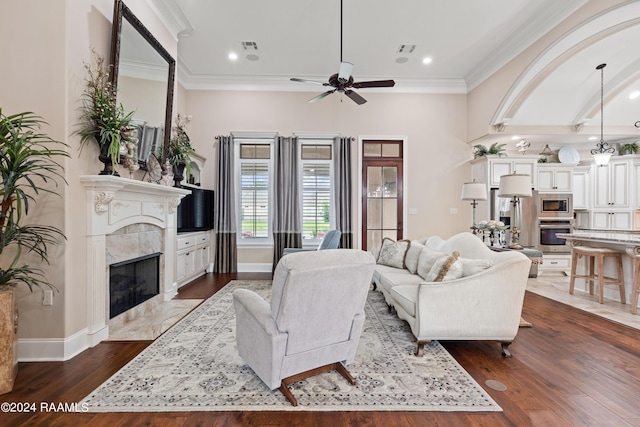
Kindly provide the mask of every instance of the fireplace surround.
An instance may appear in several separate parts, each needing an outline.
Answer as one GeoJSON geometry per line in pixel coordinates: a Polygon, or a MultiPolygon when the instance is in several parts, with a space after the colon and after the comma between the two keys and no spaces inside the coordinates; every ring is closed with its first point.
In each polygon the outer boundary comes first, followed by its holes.
{"type": "Polygon", "coordinates": [[[176,211],[181,199],[188,194],[189,190],[111,176],[87,175],[79,178],[86,191],[87,232],[87,327],[88,345],[93,346],[109,337],[109,264],[125,261],[154,252],[162,252],[159,258],[159,294],[138,306],[144,310],[144,304],[156,304],[160,301],[168,301],[177,294],[176,273],[176,252],[177,220],[176,211]],[[144,240],[147,231],[153,231],[151,239],[159,249],[155,248],[144,249],[148,240],[144,240]],[[121,236],[113,241],[112,236],[121,236]]]}

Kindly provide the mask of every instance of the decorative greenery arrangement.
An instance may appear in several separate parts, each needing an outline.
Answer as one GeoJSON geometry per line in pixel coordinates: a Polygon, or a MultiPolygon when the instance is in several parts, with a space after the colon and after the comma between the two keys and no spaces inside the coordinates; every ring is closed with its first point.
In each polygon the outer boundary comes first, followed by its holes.
{"type": "Polygon", "coordinates": [[[55,227],[46,225],[22,225],[21,221],[29,212],[30,202],[35,202],[35,196],[44,193],[58,194],[53,190],[42,185],[61,179],[65,182],[62,165],[55,160],[59,156],[70,157],[66,150],[67,144],[57,141],[39,132],[41,125],[45,123],[40,117],[30,112],[21,113],[5,117],[0,108],[0,174],[2,178],[0,222],[0,259],[8,254],[4,250],[10,247],[16,249],[7,256],[13,256],[10,262],[0,264],[0,287],[16,285],[20,283],[26,284],[32,292],[34,286],[41,288],[45,286],[55,289],[46,279],[41,269],[30,266],[20,260],[23,250],[35,253],[43,261],[48,263],[47,245],[56,243],[64,236],[61,230],[55,227]]]}
{"type": "Polygon", "coordinates": [[[540,157],[537,161],[537,163],[550,163],[548,158],[546,156],[544,157],[540,157]]]}
{"type": "Polygon", "coordinates": [[[636,141],[632,143],[629,143],[625,144],[620,147],[620,152],[623,154],[637,154],[638,152],[639,147],[636,141]]]}
{"type": "Polygon", "coordinates": [[[483,157],[489,155],[496,155],[501,156],[506,155],[505,153],[506,149],[504,148],[507,144],[501,144],[497,143],[493,143],[488,149],[486,146],[479,144],[473,146],[474,152],[474,158],[483,157]]]}
{"type": "Polygon", "coordinates": [[[86,82],[86,87],[82,95],[81,118],[80,128],[76,133],[81,136],[81,147],[85,146],[89,141],[94,140],[98,143],[101,154],[107,155],[114,167],[119,163],[120,155],[123,142],[136,143],[133,133],[132,119],[134,112],[126,112],[123,106],[116,101],[117,89],[111,84],[109,72],[104,63],[104,57],[92,50],[95,66],[85,62],[84,67],[87,73],[86,82]]]}
{"type": "Polygon", "coordinates": [[[186,125],[190,122],[190,117],[186,117],[178,113],[175,126],[172,127],[172,133],[166,158],[172,166],[177,166],[181,164],[186,165],[186,176],[189,177],[191,170],[191,159],[190,155],[196,151],[190,144],[190,140],[186,132],[186,125]]]}

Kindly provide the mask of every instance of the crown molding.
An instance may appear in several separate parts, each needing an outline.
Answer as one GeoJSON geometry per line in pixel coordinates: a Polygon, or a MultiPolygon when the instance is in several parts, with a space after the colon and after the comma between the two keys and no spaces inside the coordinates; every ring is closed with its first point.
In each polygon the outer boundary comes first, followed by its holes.
{"type": "Polygon", "coordinates": [[[177,40],[177,36],[188,36],[193,32],[194,28],[191,23],[175,0],[148,0],[146,1],[162,22],[175,38],[177,40]]]}

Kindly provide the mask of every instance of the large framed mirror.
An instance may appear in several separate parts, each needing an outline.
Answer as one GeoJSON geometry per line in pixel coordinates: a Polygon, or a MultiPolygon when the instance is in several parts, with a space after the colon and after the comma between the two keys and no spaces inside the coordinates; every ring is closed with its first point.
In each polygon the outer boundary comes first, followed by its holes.
{"type": "Polygon", "coordinates": [[[164,163],[170,139],[175,72],[175,60],[121,0],[115,0],[110,58],[111,74],[111,82],[117,89],[117,99],[123,106],[126,111],[134,111],[134,123],[137,128],[138,146],[137,151],[138,161],[142,168],[146,170],[146,163],[150,153],[157,153],[163,146],[161,163],[164,163]]]}

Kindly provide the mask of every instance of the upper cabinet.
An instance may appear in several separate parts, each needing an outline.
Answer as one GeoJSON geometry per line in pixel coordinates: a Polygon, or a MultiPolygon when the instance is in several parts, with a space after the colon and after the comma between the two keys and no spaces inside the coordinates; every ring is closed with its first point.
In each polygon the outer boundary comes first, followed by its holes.
{"type": "Polygon", "coordinates": [[[585,210],[589,208],[589,204],[591,199],[590,194],[589,172],[590,168],[589,166],[579,166],[574,168],[572,174],[573,196],[573,206],[574,210],[585,210]]]}
{"type": "Polygon", "coordinates": [[[537,173],[537,188],[540,193],[571,193],[573,189],[573,170],[576,165],[568,165],[546,164],[538,164],[537,173]]]}
{"type": "Polygon", "coordinates": [[[631,183],[630,179],[631,163],[627,160],[611,160],[606,166],[593,166],[594,170],[594,208],[630,208],[630,198],[631,194],[630,187],[631,183]]]}
{"type": "Polygon", "coordinates": [[[531,182],[532,188],[536,188],[536,167],[538,156],[534,157],[530,156],[506,157],[492,156],[486,156],[472,160],[473,178],[480,182],[484,182],[488,183],[489,188],[498,188],[500,183],[500,177],[503,175],[514,174],[514,173],[531,175],[531,182]]]}

